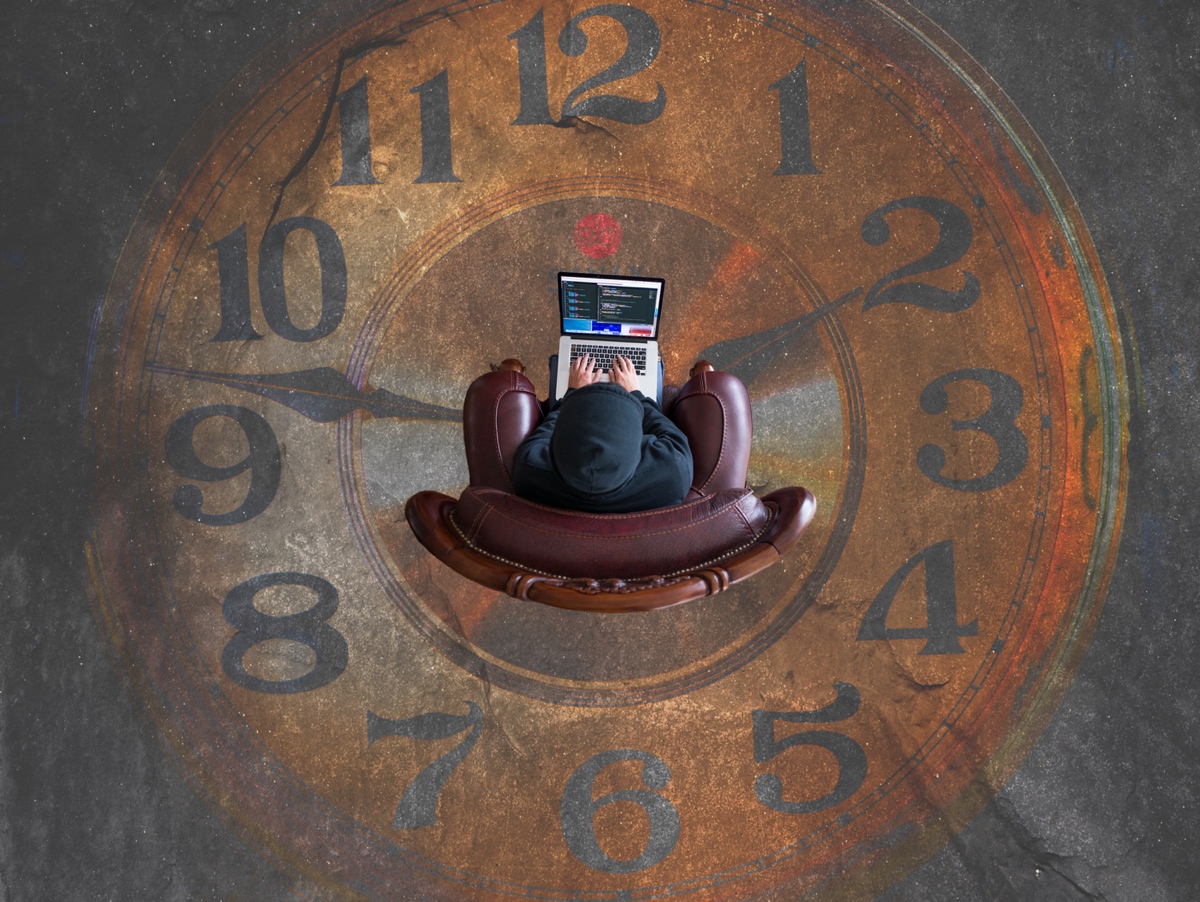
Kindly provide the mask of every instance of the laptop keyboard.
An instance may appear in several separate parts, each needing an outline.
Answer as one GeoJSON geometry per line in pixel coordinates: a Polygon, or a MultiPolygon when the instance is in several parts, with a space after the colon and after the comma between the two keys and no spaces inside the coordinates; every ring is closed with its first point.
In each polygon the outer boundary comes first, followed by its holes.
{"type": "Polygon", "coordinates": [[[630,360],[638,375],[645,375],[646,369],[646,346],[624,346],[609,344],[588,344],[572,343],[571,348],[571,362],[585,355],[591,355],[595,369],[607,372],[612,366],[614,358],[618,356],[623,356],[630,360]]]}

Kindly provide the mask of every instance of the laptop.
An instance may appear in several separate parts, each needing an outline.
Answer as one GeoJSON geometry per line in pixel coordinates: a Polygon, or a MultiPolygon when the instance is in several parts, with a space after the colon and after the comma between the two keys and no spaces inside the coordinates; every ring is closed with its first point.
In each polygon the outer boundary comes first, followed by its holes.
{"type": "Polygon", "coordinates": [[[571,360],[589,353],[601,375],[600,381],[609,381],[608,371],[615,356],[624,356],[632,361],[638,376],[639,390],[648,398],[659,399],[660,372],[658,338],[664,280],[657,278],[560,272],[558,278],[561,329],[555,385],[555,398],[561,398],[567,389],[571,360]]]}

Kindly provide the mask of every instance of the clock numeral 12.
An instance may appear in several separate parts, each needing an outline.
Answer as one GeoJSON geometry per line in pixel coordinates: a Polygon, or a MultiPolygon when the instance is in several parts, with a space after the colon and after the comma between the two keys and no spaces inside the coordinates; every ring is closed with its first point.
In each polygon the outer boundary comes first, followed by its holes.
{"type": "MultiPolygon", "coordinates": [[[[331,334],[342,321],[347,298],[347,271],[344,253],[340,240],[332,227],[316,217],[296,216],[275,223],[265,233],[259,248],[258,287],[263,314],[271,330],[280,337],[294,342],[311,342],[331,334]],[[284,277],[284,253],[286,240],[296,230],[306,231],[315,239],[320,270],[321,288],[321,314],[317,323],[308,329],[301,329],[292,322],[288,311],[284,277]]],[[[235,230],[208,247],[217,250],[220,293],[220,328],[210,341],[237,341],[262,339],[252,325],[246,226],[245,222],[235,230]]]]}
{"type": "Polygon", "coordinates": [[[427,713],[404,719],[389,719],[367,711],[367,727],[368,747],[380,738],[396,736],[423,741],[444,739],[466,731],[466,735],[461,742],[420,771],[404,792],[393,819],[393,829],[409,829],[435,825],[438,798],[447,779],[462,762],[478,741],[484,720],[482,711],[476,703],[467,701],[469,712],[463,716],[437,712],[427,713]]]}

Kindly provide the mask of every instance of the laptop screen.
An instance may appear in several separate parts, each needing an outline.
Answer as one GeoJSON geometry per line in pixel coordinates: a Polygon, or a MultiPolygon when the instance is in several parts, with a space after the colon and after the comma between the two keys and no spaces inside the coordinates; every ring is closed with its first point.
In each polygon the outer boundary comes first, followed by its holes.
{"type": "Polygon", "coordinates": [[[569,273],[558,274],[562,331],[564,335],[618,338],[657,339],[664,279],[659,278],[569,273]]]}

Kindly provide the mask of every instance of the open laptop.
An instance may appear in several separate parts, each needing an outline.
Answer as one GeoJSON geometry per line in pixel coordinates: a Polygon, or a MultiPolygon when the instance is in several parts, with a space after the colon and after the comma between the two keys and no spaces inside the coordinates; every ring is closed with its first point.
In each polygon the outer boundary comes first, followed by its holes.
{"type": "Polygon", "coordinates": [[[659,399],[659,357],[658,338],[664,279],[560,272],[558,278],[561,329],[554,397],[561,398],[568,388],[570,362],[575,358],[590,353],[603,381],[608,381],[608,371],[615,356],[624,356],[632,361],[638,376],[639,390],[649,398],[659,399]]]}

